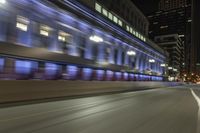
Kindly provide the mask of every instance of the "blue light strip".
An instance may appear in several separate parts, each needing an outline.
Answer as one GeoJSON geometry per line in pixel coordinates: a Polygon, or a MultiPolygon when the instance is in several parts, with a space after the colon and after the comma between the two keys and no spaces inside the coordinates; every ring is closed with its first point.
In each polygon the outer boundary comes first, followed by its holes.
{"type": "Polygon", "coordinates": [[[30,74],[32,70],[37,68],[37,63],[35,62],[24,60],[16,60],[15,63],[15,72],[19,74],[30,74]]]}
{"type": "Polygon", "coordinates": [[[4,58],[0,58],[0,71],[2,71],[5,63],[4,58]]]}

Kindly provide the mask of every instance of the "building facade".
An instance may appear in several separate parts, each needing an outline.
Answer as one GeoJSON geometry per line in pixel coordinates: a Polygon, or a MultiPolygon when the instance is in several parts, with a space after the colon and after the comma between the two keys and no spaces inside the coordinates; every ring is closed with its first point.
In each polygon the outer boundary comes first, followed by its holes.
{"type": "Polygon", "coordinates": [[[156,36],[155,38],[155,42],[161,47],[169,53],[169,62],[168,66],[169,74],[169,79],[176,80],[178,79],[182,69],[183,69],[182,66],[183,58],[184,60],[183,45],[184,45],[182,40],[181,39],[178,34],[169,34],[171,35],[166,35],[156,36]]]}
{"type": "Polygon", "coordinates": [[[199,40],[200,28],[199,24],[200,22],[200,1],[196,0],[192,0],[192,21],[193,19],[192,24],[192,43],[190,51],[191,53],[191,58],[190,63],[191,61],[190,69],[192,73],[200,74],[200,51],[199,53],[200,45],[200,38],[199,40]]]}
{"type": "Polygon", "coordinates": [[[191,39],[191,26],[192,22],[191,11],[191,1],[189,0],[161,0],[159,6],[160,4],[160,10],[157,12],[149,15],[148,18],[150,22],[149,32],[149,36],[152,40],[156,36],[174,34],[178,34],[180,38],[184,41],[183,49],[185,54],[183,55],[184,59],[181,60],[183,60],[182,65],[183,70],[180,70],[184,73],[188,71],[189,73],[190,69],[190,59],[191,39]]]}
{"type": "Polygon", "coordinates": [[[73,0],[60,0],[56,1],[50,0],[28,0],[11,0],[1,3],[0,38],[1,42],[0,49],[0,66],[1,78],[53,79],[82,80],[121,80],[125,81],[140,80],[163,80],[163,73],[164,69],[161,65],[166,63],[167,57],[167,53],[155,44],[149,40],[147,35],[148,29],[148,22],[140,12],[137,14],[133,14],[138,16],[137,22],[127,20],[119,15],[113,10],[99,1],[91,0],[71,1],[73,0]],[[137,23],[136,26],[132,24],[137,23]]]}
{"type": "Polygon", "coordinates": [[[184,7],[188,5],[188,0],[160,0],[159,5],[159,10],[162,11],[166,11],[170,10],[184,7]]]}

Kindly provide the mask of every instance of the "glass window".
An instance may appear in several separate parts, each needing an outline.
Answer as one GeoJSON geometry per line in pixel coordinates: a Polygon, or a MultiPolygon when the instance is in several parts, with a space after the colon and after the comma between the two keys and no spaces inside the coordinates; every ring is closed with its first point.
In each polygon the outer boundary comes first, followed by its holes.
{"type": "Polygon", "coordinates": [[[141,40],[144,40],[144,38],[141,34],[141,40]]]}
{"type": "Polygon", "coordinates": [[[40,25],[40,34],[44,36],[49,36],[49,32],[51,31],[51,28],[45,25],[40,25]]]}
{"type": "Polygon", "coordinates": [[[118,23],[121,27],[122,26],[122,22],[123,21],[119,20],[118,23]]]}
{"type": "Polygon", "coordinates": [[[136,35],[137,38],[138,36],[138,32],[137,31],[135,35],[136,35]]]}
{"type": "Polygon", "coordinates": [[[60,43],[60,47],[61,47],[63,52],[66,53],[68,52],[68,48],[70,44],[72,41],[72,35],[71,35],[68,33],[61,31],[59,31],[58,35],[58,39],[60,43]]]}
{"type": "Polygon", "coordinates": [[[108,11],[107,10],[103,8],[102,11],[103,11],[103,15],[108,16],[108,11]]]}
{"type": "Polygon", "coordinates": [[[95,3],[95,10],[99,12],[100,13],[101,13],[101,9],[102,9],[101,5],[100,5],[97,3],[95,3]]]}
{"type": "Polygon", "coordinates": [[[58,40],[64,42],[68,42],[70,36],[71,35],[67,33],[62,31],[59,31],[58,36],[58,40]]]}
{"type": "Polygon", "coordinates": [[[17,28],[23,31],[27,31],[28,30],[28,26],[29,22],[28,18],[23,17],[21,16],[17,16],[17,20],[16,25],[17,28]]]}
{"type": "Polygon", "coordinates": [[[110,20],[113,20],[113,16],[112,13],[109,12],[108,17],[110,20]]]}
{"type": "Polygon", "coordinates": [[[134,34],[132,35],[136,35],[136,33],[134,29],[132,33],[134,34]]]}
{"type": "Polygon", "coordinates": [[[138,32],[138,38],[141,39],[141,36],[138,32]]]}
{"type": "Polygon", "coordinates": [[[130,29],[130,28],[127,24],[126,29],[129,33],[130,29]]]}
{"type": "Polygon", "coordinates": [[[130,28],[130,32],[132,33],[133,32],[133,28],[131,26],[130,28]]]}
{"type": "Polygon", "coordinates": [[[115,15],[113,21],[116,23],[118,23],[118,19],[115,15]]]}

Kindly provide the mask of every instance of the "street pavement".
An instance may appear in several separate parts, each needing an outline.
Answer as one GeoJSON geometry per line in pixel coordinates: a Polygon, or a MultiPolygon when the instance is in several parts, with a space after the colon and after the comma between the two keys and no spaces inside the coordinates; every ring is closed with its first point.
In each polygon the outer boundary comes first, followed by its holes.
{"type": "Polygon", "coordinates": [[[0,133],[200,133],[200,113],[199,109],[200,103],[199,97],[200,97],[200,85],[191,85],[193,86],[188,86],[165,88],[133,92],[120,93],[116,94],[99,96],[80,98],[59,101],[40,103],[0,108],[0,133]]]}

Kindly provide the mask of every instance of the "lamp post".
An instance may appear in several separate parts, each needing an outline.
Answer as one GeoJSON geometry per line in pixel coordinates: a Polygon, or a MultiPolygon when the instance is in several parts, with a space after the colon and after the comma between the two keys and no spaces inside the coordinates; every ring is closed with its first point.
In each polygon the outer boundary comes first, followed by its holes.
{"type": "Polygon", "coordinates": [[[127,51],[127,55],[131,56],[135,56],[136,54],[136,52],[132,50],[128,50],[130,51],[127,51]]]}
{"type": "Polygon", "coordinates": [[[151,71],[153,69],[152,66],[153,63],[155,63],[155,60],[153,59],[149,59],[150,67],[151,71]]]}
{"type": "Polygon", "coordinates": [[[96,35],[93,35],[89,37],[90,40],[94,42],[99,43],[104,41],[103,38],[100,37],[96,35]]]}

